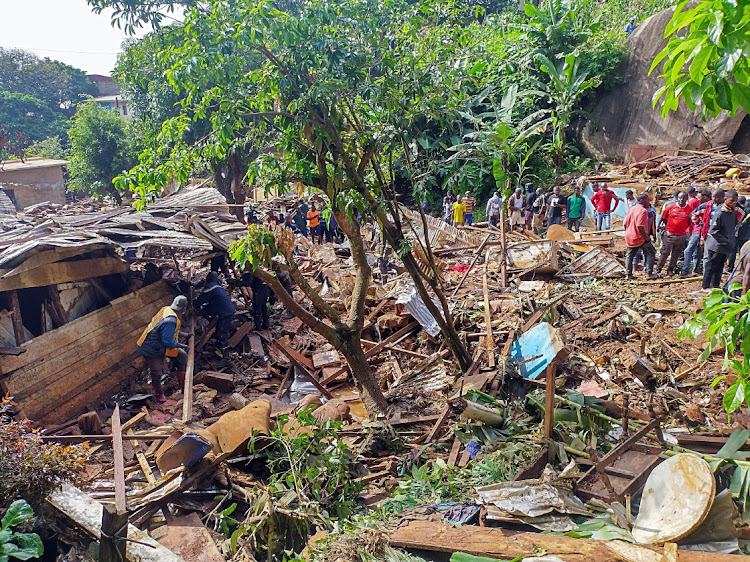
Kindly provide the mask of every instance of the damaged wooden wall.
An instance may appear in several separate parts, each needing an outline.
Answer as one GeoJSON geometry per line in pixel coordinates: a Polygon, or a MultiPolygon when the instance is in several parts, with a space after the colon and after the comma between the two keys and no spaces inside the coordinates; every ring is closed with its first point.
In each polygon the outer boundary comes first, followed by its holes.
{"type": "Polygon", "coordinates": [[[19,406],[21,415],[41,424],[53,424],[62,423],[85,411],[88,405],[93,404],[116,389],[120,382],[126,380],[142,362],[135,346],[137,338],[159,308],[170,304],[174,294],[163,280],[114,300],[107,306],[39,336],[21,346],[26,352],[14,357],[4,356],[0,362],[0,389],[11,396],[19,406]]]}

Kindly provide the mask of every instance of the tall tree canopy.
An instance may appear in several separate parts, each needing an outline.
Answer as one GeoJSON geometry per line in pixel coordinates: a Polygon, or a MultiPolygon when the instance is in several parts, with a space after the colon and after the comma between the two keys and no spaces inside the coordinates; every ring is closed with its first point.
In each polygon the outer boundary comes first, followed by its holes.
{"type": "Polygon", "coordinates": [[[682,98],[691,110],[702,106],[704,117],[708,114],[715,116],[724,110],[733,116],[740,107],[750,113],[750,4],[745,0],[704,0],[691,7],[687,0],[683,0],[674,8],[674,13],[665,30],[665,37],[670,37],[667,46],[654,60],[650,72],[654,71],[663,60],[662,76],[666,84],[654,94],[654,105],[661,103],[661,111],[664,116],[677,108],[682,98]]]}
{"type": "Polygon", "coordinates": [[[46,58],[42,59],[31,53],[17,49],[5,49],[0,47],[0,127],[4,130],[0,135],[7,139],[3,146],[3,157],[21,156],[25,148],[48,137],[65,137],[66,120],[75,113],[75,105],[87,96],[96,96],[96,88],[83,71],[63,63],[46,58]]]}

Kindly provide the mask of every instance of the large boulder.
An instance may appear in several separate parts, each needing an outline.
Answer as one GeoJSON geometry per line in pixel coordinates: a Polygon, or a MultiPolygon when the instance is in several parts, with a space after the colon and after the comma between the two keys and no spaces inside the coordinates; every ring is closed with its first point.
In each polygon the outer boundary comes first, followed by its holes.
{"type": "Polygon", "coordinates": [[[618,162],[624,159],[629,144],[669,146],[685,149],[700,150],[716,146],[731,144],[746,114],[741,109],[733,119],[723,112],[717,117],[703,121],[699,109],[692,113],[682,100],[678,109],[662,119],[658,107],[652,108],[652,96],[663,84],[658,67],[649,77],[648,72],[655,57],[665,47],[664,30],[672,15],[672,10],[665,10],[645,20],[629,37],[629,56],[623,64],[624,83],[597,99],[592,114],[594,120],[585,124],[580,135],[581,146],[589,156],[598,160],[618,162]]]}

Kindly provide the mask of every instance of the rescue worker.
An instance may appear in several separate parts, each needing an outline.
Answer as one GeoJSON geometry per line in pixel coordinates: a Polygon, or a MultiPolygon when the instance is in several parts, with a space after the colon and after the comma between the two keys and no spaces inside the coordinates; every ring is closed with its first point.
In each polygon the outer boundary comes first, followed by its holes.
{"type": "Polygon", "coordinates": [[[216,316],[218,320],[215,330],[217,345],[226,360],[229,342],[229,333],[235,310],[235,307],[228,293],[220,284],[218,273],[212,271],[207,275],[205,286],[202,292],[195,302],[195,307],[202,309],[208,316],[216,316]]]}
{"type": "Polygon", "coordinates": [[[154,316],[137,341],[137,350],[144,357],[149,368],[155,397],[161,403],[167,402],[162,386],[162,379],[166,357],[173,358],[175,363],[177,380],[181,387],[184,387],[188,356],[185,350],[188,346],[177,341],[177,335],[189,338],[192,334],[180,332],[181,321],[180,317],[187,308],[188,301],[185,296],[180,295],[175,298],[170,306],[164,307],[154,316]]]}

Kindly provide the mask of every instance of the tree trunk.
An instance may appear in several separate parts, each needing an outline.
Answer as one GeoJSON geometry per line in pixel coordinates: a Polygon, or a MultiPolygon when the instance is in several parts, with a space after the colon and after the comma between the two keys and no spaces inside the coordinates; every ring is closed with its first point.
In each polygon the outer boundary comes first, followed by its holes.
{"type": "Polygon", "coordinates": [[[361,394],[362,400],[368,412],[376,412],[385,413],[388,407],[387,402],[371,370],[361,344],[360,336],[354,330],[352,332],[341,334],[342,345],[340,349],[348,363],[361,394]]]}
{"type": "MultiPolygon", "coordinates": [[[[227,157],[228,166],[231,171],[228,190],[231,194],[232,200],[234,204],[243,204],[246,199],[242,190],[242,181],[245,175],[241,158],[235,153],[230,153],[227,157]]],[[[244,221],[243,207],[233,207],[230,211],[242,222],[244,221]]]]}

